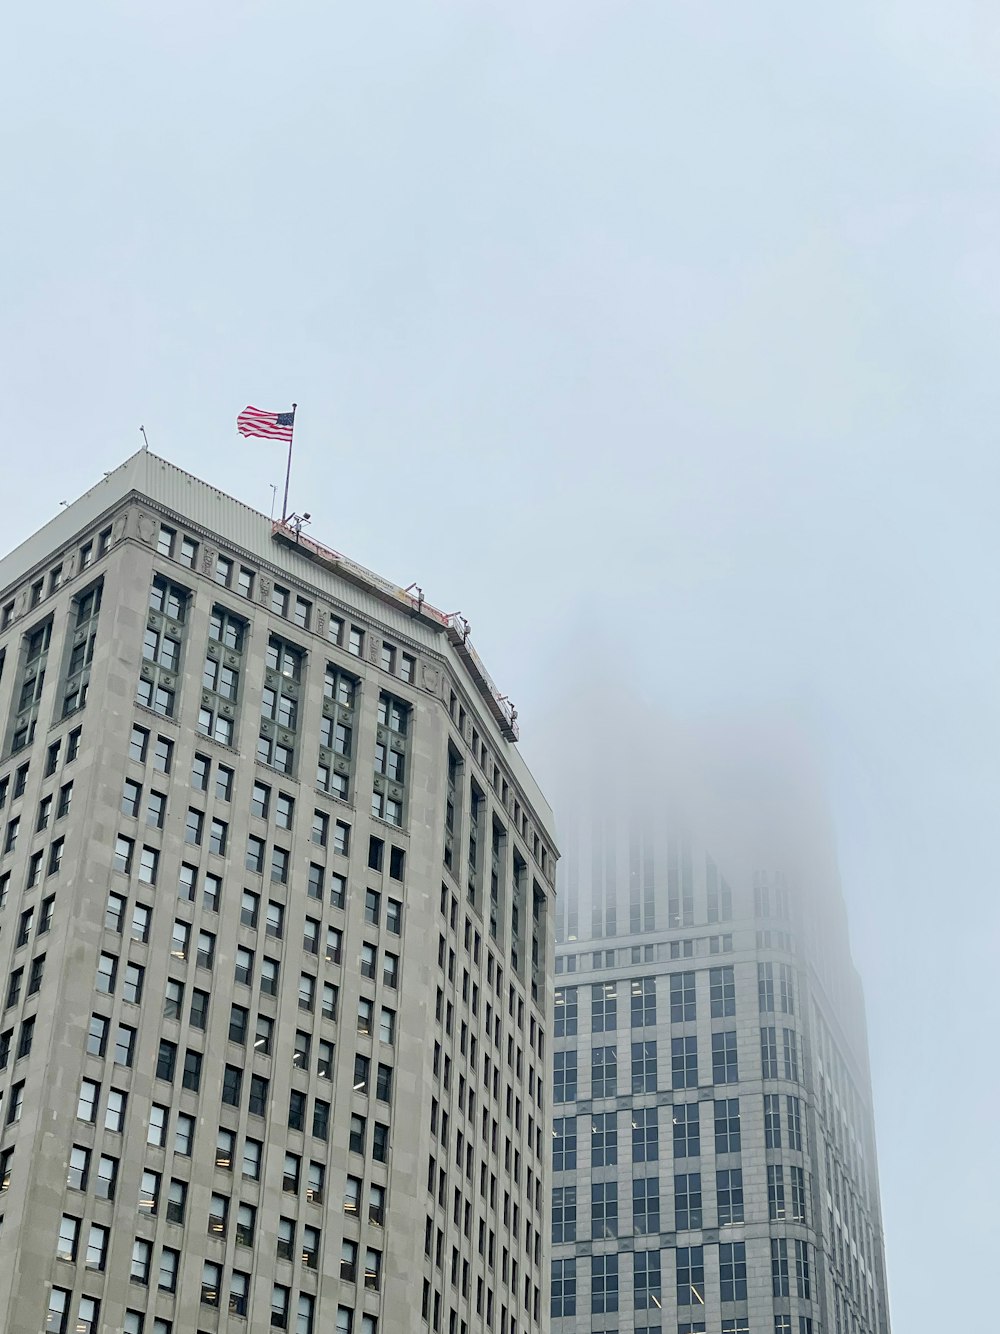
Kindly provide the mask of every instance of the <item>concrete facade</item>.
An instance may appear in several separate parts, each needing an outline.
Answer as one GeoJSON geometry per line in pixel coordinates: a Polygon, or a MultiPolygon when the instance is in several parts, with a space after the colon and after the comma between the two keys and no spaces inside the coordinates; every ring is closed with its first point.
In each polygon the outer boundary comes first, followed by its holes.
{"type": "Polygon", "coordinates": [[[565,838],[557,928],[555,1039],[552,1331],[563,1334],[888,1334],[889,1322],[872,1106],[861,987],[850,958],[843,904],[834,874],[821,858],[784,854],[779,840],[744,836],[713,820],[668,823],[654,801],[627,803],[618,811],[606,796],[590,823],[565,838]]]}
{"type": "Polygon", "coordinates": [[[545,1088],[552,996],[554,850],[551,813],[515,749],[516,722],[461,633],[418,600],[144,451],[128,461],[0,563],[0,1302],[0,1329],[162,1334],[269,1328],[378,1334],[539,1330],[548,1271],[549,1112],[545,1088]]]}

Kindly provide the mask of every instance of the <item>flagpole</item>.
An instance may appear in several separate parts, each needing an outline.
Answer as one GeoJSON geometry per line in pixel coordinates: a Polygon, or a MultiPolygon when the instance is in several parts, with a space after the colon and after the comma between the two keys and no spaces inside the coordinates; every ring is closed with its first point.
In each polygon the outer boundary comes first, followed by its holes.
{"type": "Polygon", "coordinates": [[[292,451],[294,432],[294,418],[297,407],[297,404],[293,402],[292,407],[292,416],[293,418],[288,450],[288,455],[283,503],[282,523],[286,522],[288,511],[288,501],[292,455],[292,451]]]}

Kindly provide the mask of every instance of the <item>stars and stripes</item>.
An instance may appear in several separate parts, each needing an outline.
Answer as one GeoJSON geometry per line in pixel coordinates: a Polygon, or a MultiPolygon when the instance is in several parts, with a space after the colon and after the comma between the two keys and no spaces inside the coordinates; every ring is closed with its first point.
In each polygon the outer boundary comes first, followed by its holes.
{"type": "Polygon", "coordinates": [[[237,417],[237,426],[239,433],[245,437],[261,437],[279,440],[291,444],[293,434],[295,411],[278,413],[264,411],[248,405],[237,417]]]}

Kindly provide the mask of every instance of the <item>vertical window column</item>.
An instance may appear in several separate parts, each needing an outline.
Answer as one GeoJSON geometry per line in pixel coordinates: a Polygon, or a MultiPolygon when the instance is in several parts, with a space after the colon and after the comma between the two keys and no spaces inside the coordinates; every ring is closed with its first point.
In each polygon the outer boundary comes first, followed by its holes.
{"type": "Polygon", "coordinates": [[[243,669],[243,655],[247,630],[246,622],[217,604],[212,611],[209,624],[209,637],[203,673],[202,697],[198,721],[198,732],[229,746],[233,745],[243,669]]]}
{"type": "Polygon", "coordinates": [[[167,717],[174,717],[189,592],[157,574],[152,581],[143,651],[143,659],[137,691],[137,702],[167,717]]]}
{"type": "Polygon", "coordinates": [[[90,667],[95,647],[98,619],[101,604],[102,580],[74,599],[72,615],[73,628],[63,682],[61,716],[66,717],[85,706],[90,676],[90,667]]]}

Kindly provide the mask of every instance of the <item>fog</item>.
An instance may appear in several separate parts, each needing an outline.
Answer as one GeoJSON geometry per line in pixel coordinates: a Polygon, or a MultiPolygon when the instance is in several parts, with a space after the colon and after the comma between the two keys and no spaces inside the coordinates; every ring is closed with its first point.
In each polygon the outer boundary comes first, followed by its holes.
{"type": "Polygon", "coordinates": [[[520,710],[524,751],[543,783],[556,787],[569,744],[600,749],[635,699],[640,721],[735,736],[785,718],[815,765],[828,808],[857,960],[866,984],[893,1324],[906,1334],[937,1334],[955,1315],[977,1330],[996,1323],[985,1277],[995,1267],[997,854],[998,771],[997,451],[997,12],[978,0],[894,0],[826,6],[420,0],[397,6],[178,0],[171,6],[55,3],[8,8],[0,108],[6,170],[0,371],[5,408],[3,548],[9,548],[140,445],[141,423],[153,449],[267,513],[285,465],[280,446],[236,437],[235,416],[248,403],[279,411],[298,401],[292,506],[312,511],[314,536],[471,619],[477,649],[520,710]]]}

